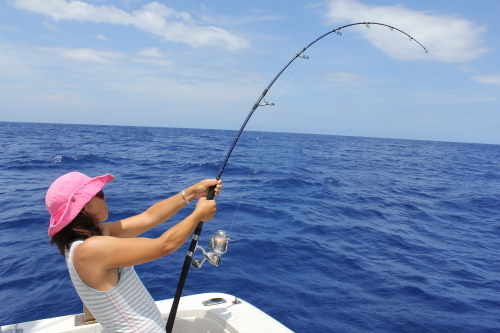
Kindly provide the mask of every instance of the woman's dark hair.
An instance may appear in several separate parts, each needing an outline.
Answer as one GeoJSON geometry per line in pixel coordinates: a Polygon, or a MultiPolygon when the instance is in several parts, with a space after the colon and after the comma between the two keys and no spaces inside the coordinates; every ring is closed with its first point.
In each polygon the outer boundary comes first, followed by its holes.
{"type": "Polygon", "coordinates": [[[98,236],[102,235],[102,229],[98,221],[85,211],[83,209],[70,223],[61,230],[54,235],[50,241],[51,245],[57,246],[62,256],[65,257],[65,251],[70,249],[71,243],[79,239],[85,239],[89,238],[93,236],[98,236]]]}

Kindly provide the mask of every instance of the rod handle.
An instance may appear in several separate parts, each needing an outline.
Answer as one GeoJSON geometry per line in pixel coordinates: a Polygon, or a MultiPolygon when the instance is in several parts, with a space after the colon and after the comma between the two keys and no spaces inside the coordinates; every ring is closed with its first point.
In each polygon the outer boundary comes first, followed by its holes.
{"type": "MultiPolygon", "coordinates": [[[[214,185],[210,187],[208,193],[206,197],[207,200],[213,200],[213,199],[215,196],[215,191],[216,185],[214,185]]],[[[215,178],[218,180],[221,178],[215,178]]]]}

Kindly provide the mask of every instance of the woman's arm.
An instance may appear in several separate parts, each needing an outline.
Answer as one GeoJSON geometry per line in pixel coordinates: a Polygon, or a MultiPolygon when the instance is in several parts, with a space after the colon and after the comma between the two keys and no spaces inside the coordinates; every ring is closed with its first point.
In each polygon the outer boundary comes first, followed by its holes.
{"type": "MultiPolygon", "coordinates": [[[[182,208],[187,204],[182,195],[179,193],[171,197],[155,204],[142,213],[138,215],[115,222],[101,223],[104,230],[104,235],[122,238],[130,238],[135,237],[164,222],[173,216],[182,208]]],[[[189,201],[206,196],[210,187],[216,184],[215,193],[216,197],[220,192],[222,188],[222,180],[207,179],[185,189],[186,199],[189,201]]]]}
{"type": "Polygon", "coordinates": [[[73,261],[76,271],[83,282],[89,286],[98,290],[108,290],[110,286],[107,279],[111,270],[121,267],[127,267],[136,265],[151,261],[167,255],[173,252],[183,245],[192,233],[200,221],[205,222],[211,219],[215,214],[216,208],[216,204],[214,200],[207,200],[204,198],[200,198],[193,213],[177,224],[165,232],[158,239],[140,238],[119,238],[107,236],[95,236],[86,240],[80,245],[76,247],[74,254],[73,261]]]}

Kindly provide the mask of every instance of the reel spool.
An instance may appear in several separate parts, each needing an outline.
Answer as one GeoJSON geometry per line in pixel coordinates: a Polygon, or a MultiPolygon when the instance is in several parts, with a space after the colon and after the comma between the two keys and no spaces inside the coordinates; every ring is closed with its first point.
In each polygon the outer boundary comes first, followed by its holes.
{"type": "Polygon", "coordinates": [[[219,230],[214,236],[210,236],[208,247],[208,252],[203,249],[203,247],[197,245],[195,249],[200,249],[204,255],[204,259],[194,259],[192,262],[192,266],[196,269],[201,268],[204,262],[208,260],[208,262],[217,267],[218,267],[220,261],[220,257],[227,252],[228,243],[230,238],[224,230],[219,230]]]}

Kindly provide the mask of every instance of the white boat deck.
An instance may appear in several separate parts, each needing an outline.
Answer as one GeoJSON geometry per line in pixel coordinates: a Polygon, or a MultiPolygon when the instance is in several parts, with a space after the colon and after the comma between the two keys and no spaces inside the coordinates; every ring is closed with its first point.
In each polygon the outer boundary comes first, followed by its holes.
{"type": "MultiPolygon", "coordinates": [[[[174,327],[172,333],[264,333],[268,332],[277,333],[294,333],[289,329],[265,313],[243,300],[239,299],[240,303],[233,303],[235,296],[219,293],[207,293],[182,297],[180,301],[174,327]],[[225,303],[206,306],[201,302],[218,298],[225,299],[225,303]]],[[[99,333],[103,331],[99,323],[79,326],[75,326],[75,315],[69,315],[60,317],[46,319],[22,323],[3,326],[0,327],[0,333],[99,333]]],[[[173,299],[157,301],[156,303],[166,323],[173,299]]]]}

